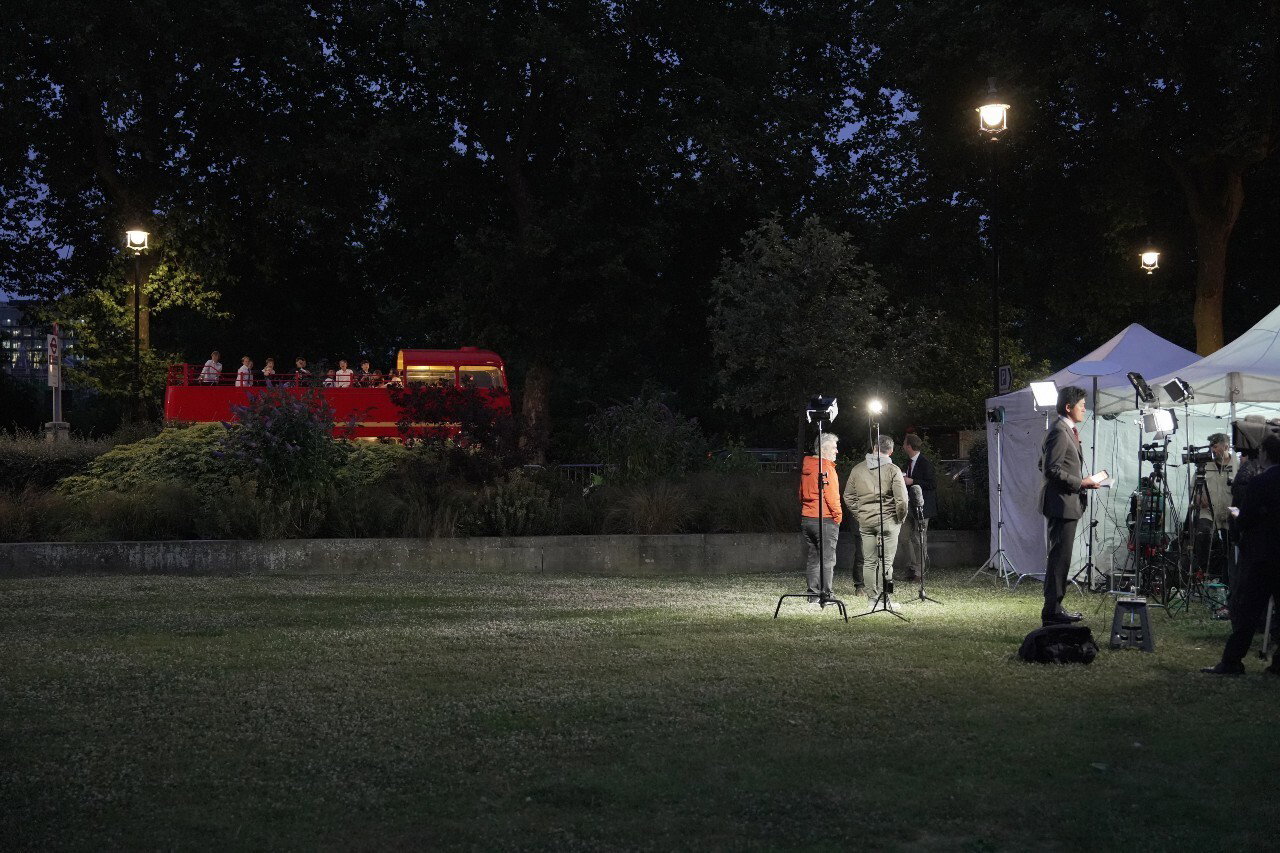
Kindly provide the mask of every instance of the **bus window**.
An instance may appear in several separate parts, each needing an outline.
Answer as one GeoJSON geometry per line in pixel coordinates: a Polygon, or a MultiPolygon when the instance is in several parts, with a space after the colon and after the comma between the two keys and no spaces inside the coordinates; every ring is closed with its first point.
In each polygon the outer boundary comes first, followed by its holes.
{"type": "Polygon", "coordinates": [[[486,366],[461,366],[459,369],[461,373],[461,383],[463,387],[470,387],[480,389],[504,389],[504,384],[501,372],[498,368],[486,366]]]}
{"type": "Polygon", "coordinates": [[[437,366],[411,365],[406,368],[406,378],[408,383],[415,384],[439,384],[454,385],[456,380],[454,366],[437,366]]]}

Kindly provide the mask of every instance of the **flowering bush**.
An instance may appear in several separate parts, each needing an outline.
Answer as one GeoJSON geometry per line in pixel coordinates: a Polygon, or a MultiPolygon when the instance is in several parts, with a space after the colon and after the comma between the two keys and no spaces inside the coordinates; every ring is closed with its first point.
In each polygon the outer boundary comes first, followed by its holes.
{"type": "Polygon", "coordinates": [[[231,407],[236,420],[224,425],[226,431],[214,456],[231,463],[236,468],[253,474],[260,494],[269,491],[281,496],[293,492],[313,492],[333,481],[347,454],[346,445],[333,440],[334,411],[317,388],[297,390],[291,389],[269,389],[250,394],[248,404],[231,407]]]}

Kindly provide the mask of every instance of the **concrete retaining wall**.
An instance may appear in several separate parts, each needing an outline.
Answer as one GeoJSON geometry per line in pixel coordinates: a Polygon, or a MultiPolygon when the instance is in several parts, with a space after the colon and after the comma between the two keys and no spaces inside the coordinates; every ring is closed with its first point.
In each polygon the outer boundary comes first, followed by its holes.
{"type": "MultiPolygon", "coordinates": [[[[629,576],[767,573],[799,569],[804,563],[804,545],[799,533],[648,536],[570,536],[446,539],[321,539],[260,541],[225,540],[81,543],[0,543],[0,577],[112,574],[231,575],[258,574],[489,573],[522,572],[629,576]]],[[[938,531],[931,535],[930,552],[934,567],[977,566],[985,557],[986,535],[981,533],[938,531]]]]}

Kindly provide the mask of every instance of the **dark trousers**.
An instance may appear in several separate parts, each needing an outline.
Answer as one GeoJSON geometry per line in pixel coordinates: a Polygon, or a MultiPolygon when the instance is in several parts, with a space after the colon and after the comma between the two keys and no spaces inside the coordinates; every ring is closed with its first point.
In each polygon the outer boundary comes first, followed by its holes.
{"type": "Polygon", "coordinates": [[[1049,516],[1047,520],[1048,528],[1048,551],[1046,571],[1044,581],[1044,604],[1041,617],[1049,616],[1061,610],[1061,603],[1065,595],[1069,568],[1071,561],[1075,535],[1079,519],[1068,519],[1049,516]]]}
{"type": "MultiPolygon", "coordinates": [[[[1280,566],[1257,563],[1240,568],[1239,590],[1233,592],[1230,609],[1232,630],[1223,652],[1222,662],[1231,667],[1241,663],[1251,647],[1255,634],[1265,618],[1268,601],[1275,595],[1280,602],[1280,566]]],[[[1280,658],[1279,653],[1273,660],[1273,668],[1280,670],[1275,661],[1280,658]]]]}
{"type": "Polygon", "coordinates": [[[811,594],[832,595],[833,570],[835,565],[839,533],[839,525],[830,518],[823,518],[820,526],[817,518],[801,517],[801,528],[807,547],[806,567],[807,591],[811,594]]]}

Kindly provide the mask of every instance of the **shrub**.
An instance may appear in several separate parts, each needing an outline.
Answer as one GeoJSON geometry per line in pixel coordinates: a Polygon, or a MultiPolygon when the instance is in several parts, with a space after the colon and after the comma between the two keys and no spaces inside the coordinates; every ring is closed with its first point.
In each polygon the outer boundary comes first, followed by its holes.
{"type": "Polygon", "coordinates": [[[210,497],[224,490],[230,471],[213,456],[224,430],[219,424],[202,424],[184,428],[167,428],[157,435],[111,449],[91,462],[83,473],[63,479],[57,486],[58,491],[71,497],[86,498],[109,491],[124,492],[144,492],[164,483],[185,485],[197,493],[210,497]]]}
{"type": "Polygon", "coordinates": [[[294,490],[277,493],[270,488],[262,488],[261,483],[252,477],[233,477],[229,482],[223,499],[212,510],[219,537],[265,540],[314,536],[321,530],[328,508],[329,494],[326,490],[310,493],[294,490]]]}
{"type": "Polygon", "coordinates": [[[335,486],[341,492],[375,486],[390,477],[409,456],[411,452],[403,444],[390,442],[363,442],[355,442],[347,451],[341,465],[335,473],[335,486]]]}
{"type": "Polygon", "coordinates": [[[967,488],[963,483],[953,480],[944,473],[939,476],[937,494],[938,514],[931,522],[931,529],[984,530],[989,526],[988,492],[985,488],[979,489],[967,488]]]}
{"type": "Polygon", "coordinates": [[[515,471],[483,489],[477,497],[476,504],[467,525],[468,531],[474,535],[511,536],[535,535],[546,531],[552,516],[550,491],[528,475],[515,471]]]}
{"type": "Polygon", "coordinates": [[[0,542],[57,541],[67,538],[68,531],[78,528],[75,505],[71,500],[61,495],[28,485],[20,491],[0,491],[0,542]]]}
{"type": "Polygon", "coordinates": [[[89,440],[76,438],[66,441],[52,442],[45,440],[44,436],[32,433],[18,433],[14,435],[0,432],[0,484],[15,491],[30,487],[51,487],[63,478],[81,472],[94,460],[114,446],[111,440],[89,440]]]}
{"type": "Polygon", "coordinates": [[[666,480],[635,485],[619,489],[612,504],[607,523],[611,532],[660,535],[680,533],[692,516],[689,490],[677,483],[666,480]]]}
{"type": "Polygon", "coordinates": [[[144,491],[124,492],[104,491],[82,505],[83,526],[76,531],[74,538],[81,541],[122,540],[196,539],[209,529],[203,510],[202,496],[185,486],[171,483],[162,483],[144,491]]]}
{"type": "Polygon", "coordinates": [[[601,410],[589,419],[588,428],[590,446],[598,461],[606,463],[607,480],[619,483],[650,483],[665,478],[678,476],[692,469],[705,455],[705,442],[696,419],[688,419],[669,408],[658,396],[645,394],[630,401],[601,410]]]}
{"type": "Polygon", "coordinates": [[[707,533],[733,532],[748,533],[792,532],[798,528],[799,509],[795,477],[773,474],[722,473],[711,471],[691,477],[687,485],[690,491],[691,515],[686,530],[707,533]]]}
{"type": "Polygon", "coordinates": [[[332,439],[334,412],[319,390],[312,388],[299,392],[289,389],[270,389],[252,393],[245,405],[231,407],[236,421],[226,425],[226,432],[220,441],[216,457],[241,470],[252,471],[260,495],[270,492],[294,503],[293,496],[311,494],[334,481],[338,469],[345,461],[349,447],[332,439]]]}

